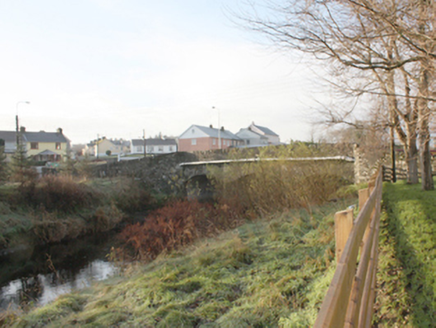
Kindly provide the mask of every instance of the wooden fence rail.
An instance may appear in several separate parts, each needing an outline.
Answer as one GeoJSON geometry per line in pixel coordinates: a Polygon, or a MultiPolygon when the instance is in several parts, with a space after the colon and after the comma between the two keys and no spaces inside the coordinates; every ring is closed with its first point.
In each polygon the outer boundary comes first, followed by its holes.
{"type": "Polygon", "coordinates": [[[333,328],[370,327],[373,313],[378,253],[378,246],[383,173],[381,168],[369,183],[369,188],[359,191],[359,214],[353,222],[353,210],[349,210],[336,213],[335,218],[336,256],[338,262],[337,268],[315,323],[314,328],[328,327],[333,328]]]}

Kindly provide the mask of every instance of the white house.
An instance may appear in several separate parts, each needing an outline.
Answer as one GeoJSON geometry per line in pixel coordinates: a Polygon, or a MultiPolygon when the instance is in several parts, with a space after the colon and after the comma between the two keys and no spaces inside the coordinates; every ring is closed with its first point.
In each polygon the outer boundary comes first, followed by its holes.
{"type": "MultiPolygon", "coordinates": [[[[176,140],[171,138],[164,139],[156,138],[149,138],[145,140],[146,154],[166,154],[170,153],[177,152],[178,149],[176,140]]],[[[130,148],[131,150],[131,154],[144,154],[144,139],[132,139],[130,148]]]]}
{"type": "Polygon", "coordinates": [[[94,140],[87,144],[84,153],[91,156],[104,157],[109,153],[112,155],[121,155],[125,154],[129,152],[130,142],[122,139],[107,139],[106,137],[102,137],[97,140],[94,140]]]}
{"type": "Polygon", "coordinates": [[[240,131],[236,133],[236,137],[237,136],[244,141],[244,146],[241,147],[256,147],[267,146],[269,143],[268,137],[265,136],[260,134],[253,131],[248,128],[241,128],[240,131]]]}
{"type": "Polygon", "coordinates": [[[268,138],[268,143],[274,145],[280,144],[280,139],[278,135],[274,132],[268,128],[257,125],[254,124],[254,122],[247,128],[250,130],[254,132],[264,136],[268,138]]]}

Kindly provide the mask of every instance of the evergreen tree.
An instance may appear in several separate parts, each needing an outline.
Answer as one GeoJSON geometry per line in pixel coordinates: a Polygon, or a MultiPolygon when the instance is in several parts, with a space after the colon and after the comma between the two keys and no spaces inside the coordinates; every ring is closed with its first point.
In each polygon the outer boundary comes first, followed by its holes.
{"type": "Polygon", "coordinates": [[[3,183],[7,178],[7,163],[5,162],[6,156],[4,152],[5,147],[5,143],[3,139],[0,139],[0,183],[3,183]]]}
{"type": "Polygon", "coordinates": [[[36,178],[36,173],[31,167],[31,160],[27,155],[27,151],[23,145],[19,143],[15,152],[12,157],[11,166],[11,178],[13,181],[20,182],[22,186],[27,182],[31,182],[36,178]]]}

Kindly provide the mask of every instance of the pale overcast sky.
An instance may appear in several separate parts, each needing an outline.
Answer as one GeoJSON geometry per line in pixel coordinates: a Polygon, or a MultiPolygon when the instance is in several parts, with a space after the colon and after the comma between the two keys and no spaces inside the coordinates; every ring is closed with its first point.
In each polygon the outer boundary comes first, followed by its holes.
{"type": "Polygon", "coordinates": [[[192,124],[217,126],[219,108],[222,126],[235,133],[253,122],[259,125],[266,126],[280,135],[282,141],[310,139],[312,127],[307,123],[313,90],[309,71],[305,68],[297,54],[285,56],[257,42],[258,36],[235,26],[228,17],[231,10],[238,11],[240,0],[80,0],[70,1],[48,0],[0,0],[0,130],[14,130],[17,102],[30,101],[29,105],[22,103],[18,105],[19,122],[29,131],[54,131],[60,126],[73,144],[87,142],[100,136],[129,139],[141,137],[145,128],[147,137],[159,134],[178,136],[192,124]]]}

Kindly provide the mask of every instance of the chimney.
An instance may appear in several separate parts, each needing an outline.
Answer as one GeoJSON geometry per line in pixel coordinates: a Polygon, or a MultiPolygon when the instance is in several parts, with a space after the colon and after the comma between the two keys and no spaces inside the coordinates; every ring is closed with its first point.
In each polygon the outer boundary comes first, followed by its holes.
{"type": "Polygon", "coordinates": [[[20,129],[21,134],[22,133],[26,132],[26,131],[25,127],[21,126],[20,129]]]}
{"type": "Polygon", "coordinates": [[[62,128],[58,128],[57,131],[57,133],[62,134],[63,132],[62,128]]]}
{"type": "Polygon", "coordinates": [[[209,127],[212,128],[213,128],[213,125],[211,123],[209,127]]]}
{"type": "Polygon", "coordinates": [[[224,131],[224,127],[222,125],[221,130],[222,131],[224,131]]]}

